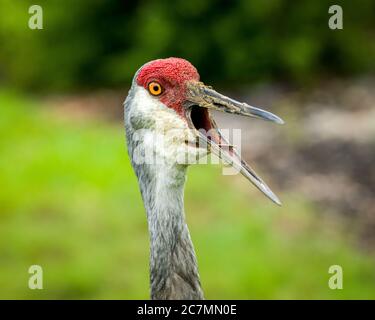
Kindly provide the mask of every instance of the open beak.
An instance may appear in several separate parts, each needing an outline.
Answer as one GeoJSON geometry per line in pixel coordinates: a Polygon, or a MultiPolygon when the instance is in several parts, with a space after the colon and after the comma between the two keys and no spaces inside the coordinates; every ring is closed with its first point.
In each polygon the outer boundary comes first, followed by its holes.
{"type": "Polygon", "coordinates": [[[243,160],[233,147],[226,140],[220,132],[208,109],[214,109],[225,112],[239,115],[252,117],[281,124],[285,123],[281,118],[269,112],[232,99],[221,94],[200,82],[194,82],[187,83],[186,115],[190,127],[196,131],[200,146],[207,145],[210,151],[216,155],[226,163],[232,166],[237,170],[259,189],[263,193],[276,204],[282,205],[279,199],[248,164],[243,160]]]}

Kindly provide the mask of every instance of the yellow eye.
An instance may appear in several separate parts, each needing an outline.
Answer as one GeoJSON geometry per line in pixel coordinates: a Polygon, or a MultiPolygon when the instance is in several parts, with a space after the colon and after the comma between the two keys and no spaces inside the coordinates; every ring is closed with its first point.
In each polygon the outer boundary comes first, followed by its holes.
{"type": "Polygon", "coordinates": [[[148,89],[151,94],[155,96],[157,96],[161,94],[163,90],[161,85],[157,82],[150,82],[148,85],[148,89]]]}

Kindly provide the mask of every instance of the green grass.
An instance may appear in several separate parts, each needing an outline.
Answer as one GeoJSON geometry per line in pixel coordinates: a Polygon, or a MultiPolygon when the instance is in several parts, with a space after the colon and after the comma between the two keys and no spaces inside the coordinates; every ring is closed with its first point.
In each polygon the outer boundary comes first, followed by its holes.
{"type": "MultiPolygon", "coordinates": [[[[6,91],[0,91],[1,118],[0,125],[0,298],[65,299],[148,299],[148,238],[146,221],[136,179],[132,171],[126,151],[122,125],[93,119],[80,120],[60,117],[46,107],[41,108],[38,103],[6,91]],[[44,290],[28,290],[28,267],[34,264],[42,265],[44,273],[44,290]]],[[[316,215],[314,207],[296,194],[281,194],[284,204],[281,209],[273,205],[239,176],[222,176],[220,167],[199,165],[190,168],[185,199],[187,218],[199,260],[202,284],[207,298],[240,298],[375,298],[375,263],[373,257],[361,253],[341,230],[340,222],[316,215]],[[329,265],[340,264],[344,271],[344,290],[330,290],[327,285],[329,265]]]]}

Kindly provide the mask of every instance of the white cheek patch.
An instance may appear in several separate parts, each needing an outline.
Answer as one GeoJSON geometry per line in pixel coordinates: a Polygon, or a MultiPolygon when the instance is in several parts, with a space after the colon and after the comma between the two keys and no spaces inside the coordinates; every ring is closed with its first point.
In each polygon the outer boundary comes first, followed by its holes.
{"type": "Polygon", "coordinates": [[[198,148],[192,147],[186,144],[186,140],[194,144],[195,142],[195,135],[192,130],[188,127],[187,122],[178,115],[173,109],[169,108],[159,101],[157,97],[151,96],[149,92],[141,86],[134,87],[134,94],[129,112],[130,112],[130,122],[135,130],[137,140],[142,144],[138,146],[143,149],[142,155],[144,154],[146,162],[159,162],[159,161],[183,164],[196,163],[198,158],[201,158],[208,151],[198,148]]]}
{"type": "MultiPolygon", "coordinates": [[[[145,122],[149,122],[151,120],[154,124],[153,129],[161,132],[166,130],[179,128],[183,129],[188,127],[186,122],[172,109],[166,106],[156,97],[151,96],[149,92],[144,88],[140,86],[137,86],[134,91],[135,93],[133,98],[132,113],[133,111],[135,116],[145,122]]],[[[145,123],[145,127],[143,128],[151,129],[145,123]]]]}

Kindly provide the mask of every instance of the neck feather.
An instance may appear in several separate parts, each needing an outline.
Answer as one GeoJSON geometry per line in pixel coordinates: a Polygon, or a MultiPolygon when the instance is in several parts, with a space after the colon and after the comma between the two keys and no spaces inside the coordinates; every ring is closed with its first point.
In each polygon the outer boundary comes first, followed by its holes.
{"type": "Polygon", "coordinates": [[[124,105],[126,134],[129,155],[138,180],[147,215],[150,239],[150,265],[151,299],[203,299],[203,294],[201,290],[195,253],[188,228],[185,222],[183,197],[186,172],[186,166],[176,164],[171,161],[172,153],[157,152],[157,144],[152,142],[158,139],[151,139],[156,133],[151,130],[137,130],[141,129],[155,127],[155,115],[163,116],[163,123],[171,127],[184,128],[185,124],[168,109],[164,105],[155,103],[154,99],[151,99],[144,88],[139,88],[134,82],[124,105]],[[150,150],[157,159],[153,164],[145,163],[140,164],[136,159],[135,155],[143,155],[148,154],[150,150]]]}
{"type": "Polygon", "coordinates": [[[147,165],[147,168],[135,168],[139,181],[141,191],[147,215],[150,239],[150,265],[151,299],[202,299],[203,295],[200,285],[197,263],[195,254],[188,228],[185,221],[183,196],[186,173],[186,166],[160,164],[158,165],[147,165]]]}

